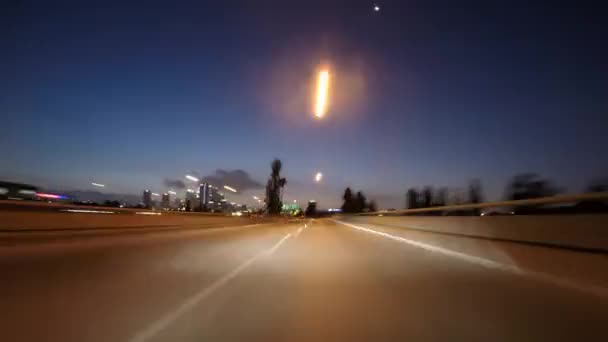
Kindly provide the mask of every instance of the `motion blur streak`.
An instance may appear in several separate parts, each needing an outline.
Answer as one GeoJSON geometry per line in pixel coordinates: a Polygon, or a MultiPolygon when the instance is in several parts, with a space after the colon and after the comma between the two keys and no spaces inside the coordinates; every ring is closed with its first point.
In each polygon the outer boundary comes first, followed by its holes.
{"type": "Polygon", "coordinates": [[[105,185],[103,184],[93,182],[92,184],[91,182],[91,185],[99,187],[105,187],[105,185]]]}
{"type": "Polygon", "coordinates": [[[237,190],[227,185],[224,185],[224,188],[228,190],[236,193],[237,191],[237,190]]]}
{"type": "Polygon", "coordinates": [[[106,214],[113,214],[116,212],[108,211],[91,210],[77,209],[67,209],[61,211],[76,213],[87,213],[106,214]]]}
{"type": "Polygon", "coordinates": [[[161,215],[161,213],[153,212],[137,212],[134,214],[145,215],[161,215]]]}
{"type": "Polygon", "coordinates": [[[64,196],[52,194],[42,193],[37,193],[36,195],[37,197],[53,199],[65,199],[68,197],[64,196]]]}
{"type": "Polygon", "coordinates": [[[322,70],[319,74],[317,89],[317,93],[315,111],[315,115],[320,118],[324,116],[326,112],[327,106],[327,96],[329,85],[329,74],[327,70],[322,70]]]}
{"type": "Polygon", "coordinates": [[[189,180],[196,182],[200,181],[199,180],[198,178],[191,175],[186,175],[185,177],[189,180]]]}

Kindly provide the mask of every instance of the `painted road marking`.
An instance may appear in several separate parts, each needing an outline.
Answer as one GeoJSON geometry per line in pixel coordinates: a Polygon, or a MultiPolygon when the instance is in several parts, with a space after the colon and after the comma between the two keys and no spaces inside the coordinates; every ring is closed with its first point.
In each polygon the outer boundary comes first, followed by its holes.
{"type": "Polygon", "coordinates": [[[608,297],[608,288],[603,287],[590,284],[584,284],[561,277],[542,272],[522,269],[516,266],[501,263],[488,259],[456,251],[433,245],[417,241],[359,226],[338,220],[333,221],[355,229],[381,236],[433,252],[452,257],[489,268],[510,272],[518,275],[530,277],[556,286],[602,297],[608,297]]]}
{"type": "Polygon", "coordinates": [[[263,251],[247,260],[227,274],[217,280],[210,285],[202,289],[194,295],[187,299],[175,309],[151,324],[146,328],[135,335],[128,341],[132,342],[143,342],[148,340],[153,337],[166,328],[205,299],[221,288],[238,275],[250,266],[257,260],[265,256],[272,255],[287,239],[291,237],[291,233],[289,233],[280,240],[268,250],[263,251]]]}

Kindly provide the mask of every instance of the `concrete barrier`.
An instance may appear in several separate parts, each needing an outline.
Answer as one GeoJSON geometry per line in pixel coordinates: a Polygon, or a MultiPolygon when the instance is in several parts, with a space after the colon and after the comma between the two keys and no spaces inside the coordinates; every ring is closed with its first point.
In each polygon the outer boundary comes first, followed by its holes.
{"type": "Polygon", "coordinates": [[[269,218],[249,217],[211,216],[162,214],[158,215],[132,215],[68,212],[21,212],[0,211],[0,232],[17,232],[63,230],[115,229],[138,228],[166,227],[185,228],[235,226],[271,222],[269,218]]]}
{"type": "Polygon", "coordinates": [[[371,224],[412,229],[423,231],[466,236],[515,241],[581,249],[608,252],[608,215],[592,215],[510,216],[462,216],[440,217],[418,216],[396,216],[392,217],[382,216],[341,216],[340,220],[352,223],[371,224]]]}

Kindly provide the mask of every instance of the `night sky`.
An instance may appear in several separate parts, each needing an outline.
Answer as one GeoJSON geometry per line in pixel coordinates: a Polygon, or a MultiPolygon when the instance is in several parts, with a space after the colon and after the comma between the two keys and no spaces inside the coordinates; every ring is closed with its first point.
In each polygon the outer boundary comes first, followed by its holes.
{"type": "MultiPolygon", "coordinates": [[[[510,176],[523,171],[534,171],[572,192],[580,192],[590,179],[608,176],[608,62],[606,9],[557,2],[511,1],[210,1],[143,1],[137,4],[109,0],[101,2],[20,1],[1,10],[0,57],[0,179],[32,183],[54,189],[92,189],[91,182],[106,183],[108,192],[140,194],[144,188],[166,192],[165,179],[184,179],[185,173],[214,174],[217,169],[246,171],[254,181],[265,184],[273,157],[282,158],[287,179],[286,199],[304,201],[314,198],[325,208],[339,205],[342,191],[347,184],[377,200],[381,207],[403,207],[406,188],[428,185],[465,188],[471,178],[481,178],[487,199],[499,199],[510,176]],[[320,65],[330,67],[332,89],[329,113],[320,121],[312,116],[312,85],[320,65]],[[324,172],[323,182],[315,185],[313,179],[316,171],[324,172]],[[372,10],[375,2],[382,8],[378,13],[372,10]]],[[[264,196],[261,187],[234,198],[245,203],[253,195],[264,196]]]]}

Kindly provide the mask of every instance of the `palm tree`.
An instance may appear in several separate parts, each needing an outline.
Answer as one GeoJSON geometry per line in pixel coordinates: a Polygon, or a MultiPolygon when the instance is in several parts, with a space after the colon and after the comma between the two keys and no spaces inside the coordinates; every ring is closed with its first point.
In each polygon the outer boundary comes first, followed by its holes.
{"type": "Polygon", "coordinates": [[[271,164],[271,175],[267,183],[266,192],[266,199],[268,212],[271,214],[280,214],[282,206],[282,201],[283,189],[286,184],[286,179],[280,177],[280,172],[282,168],[282,164],[279,159],[275,159],[271,164]]]}

